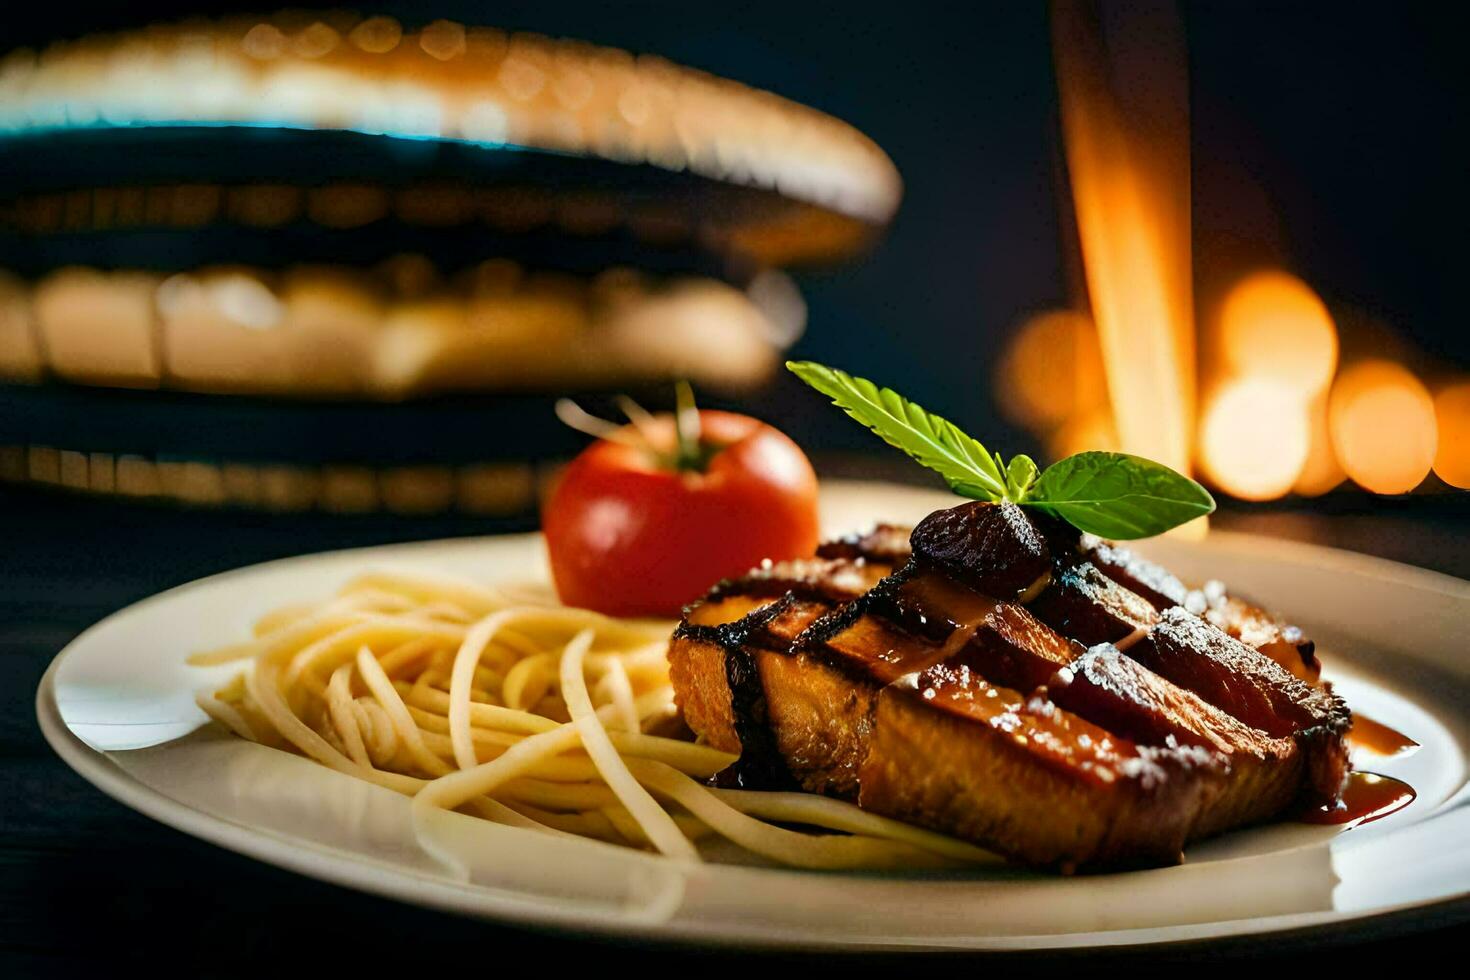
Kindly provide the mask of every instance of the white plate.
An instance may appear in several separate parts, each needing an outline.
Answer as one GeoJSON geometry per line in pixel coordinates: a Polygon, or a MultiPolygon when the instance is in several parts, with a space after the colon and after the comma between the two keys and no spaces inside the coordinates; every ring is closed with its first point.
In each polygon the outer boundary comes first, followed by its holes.
{"type": "MultiPolygon", "coordinates": [[[[1406,758],[1359,760],[1366,768],[1407,779],[1420,793],[1409,808],[1351,831],[1288,823],[1241,832],[1193,847],[1181,867],[1066,879],[999,867],[961,876],[829,874],[714,863],[690,870],[654,856],[593,842],[568,842],[451,814],[416,835],[406,799],[291,755],[220,734],[205,723],[191,696],[221,676],[183,665],[187,653],[244,637],[252,620],[279,603],[328,594],[365,565],[406,562],[494,581],[545,580],[540,538],[532,535],[376,547],[278,561],[234,571],[177,588],[123,610],[83,633],[56,658],[38,691],[38,714],[47,739],[70,766],[108,794],[159,821],[232,850],[318,878],[411,902],[478,916],[620,935],[783,947],[1024,949],[1158,943],[1336,926],[1396,911],[1454,903],[1463,912],[1470,889],[1470,667],[1465,647],[1470,611],[1470,583],[1362,556],[1217,532],[1204,542],[1156,541],[1145,549],[1187,579],[1221,578],[1242,592],[1267,597],[1318,637],[1329,675],[1352,706],[1417,738],[1424,747],[1406,758]]],[[[911,521],[953,499],[933,492],[876,485],[835,484],[823,497],[828,532],[861,527],[877,519],[911,521]]]]}

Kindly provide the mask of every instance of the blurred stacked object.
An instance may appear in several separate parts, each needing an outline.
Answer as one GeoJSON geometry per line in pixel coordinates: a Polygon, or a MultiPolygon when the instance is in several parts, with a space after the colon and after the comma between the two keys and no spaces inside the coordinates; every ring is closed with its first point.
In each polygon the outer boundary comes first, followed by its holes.
{"type": "Polygon", "coordinates": [[[645,390],[684,377],[736,405],[766,381],[805,324],[805,303],[782,267],[840,259],[864,249],[894,214],[902,189],[895,167],[876,145],[846,124],[801,105],[649,56],[438,21],[411,33],[389,18],[291,13],[264,20],[191,22],[13,52],[0,61],[0,156],[8,176],[0,204],[0,478],[196,503],[359,509],[526,511],[536,467],[576,447],[551,416],[555,396],[645,390]]]}

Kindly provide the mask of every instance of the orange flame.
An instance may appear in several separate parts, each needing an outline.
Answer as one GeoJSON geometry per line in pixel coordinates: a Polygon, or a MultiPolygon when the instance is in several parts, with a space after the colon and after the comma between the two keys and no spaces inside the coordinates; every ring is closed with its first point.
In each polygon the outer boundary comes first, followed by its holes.
{"type": "Polygon", "coordinates": [[[1088,292],[1101,344],[1115,423],[1122,448],[1189,473],[1192,455],[1195,359],[1190,256],[1190,194],[1186,79],[1181,34],[1172,13],[1161,8],[1130,19],[1122,36],[1107,36],[1083,4],[1062,2],[1054,6],[1053,26],[1066,152],[1088,292]],[[1133,85],[1113,87],[1111,79],[1127,77],[1133,85]]]}
{"type": "Polygon", "coordinates": [[[1257,271],[1236,283],[1217,308],[1204,349],[1208,372],[1198,419],[1191,261],[1188,90],[1181,24],[1170,4],[1143,4],[1118,17],[1093,0],[1054,0],[1052,24],[1066,158],[1092,322],[1080,313],[1042,315],[1023,327],[1002,367],[1001,382],[1017,421],[1039,431],[1057,456],[1110,442],[1188,473],[1195,454],[1205,477],[1227,494],[1251,500],[1326,493],[1348,477],[1374,493],[1402,493],[1420,484],[1432,466],[1447,483],[1470,487],[1470,383],[1451,385],[1432,400],[1422,382],[1404,367],[1381,360],[1357,364],[1338,376],[1339,330],[1325,304],[1307,284],[1282,270],[1257,271]],[[1101,356],[1110,411],[1079,383],[1093,329],[1101,356]]]}

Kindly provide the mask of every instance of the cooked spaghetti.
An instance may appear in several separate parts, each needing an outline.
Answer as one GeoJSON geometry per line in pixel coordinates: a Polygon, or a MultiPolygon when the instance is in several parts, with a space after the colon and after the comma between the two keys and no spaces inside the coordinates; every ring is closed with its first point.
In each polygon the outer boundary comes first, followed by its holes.
{"type": "Polygon", "coordinates": [[[541,833],[568,834],[657,851],[671,858],[698,862],[697,841],[713,833],[772,861],[807,868],[925,868],[994,860],[990,853],[958,840],[862,811],[849,803],[810,794],[717,789],[704,781],[735,760],[730,754],[671,735],[679,726],[666,661],[668,623],[620,620],[454,579],[397,571],[361,575],[329,601],[277,609],[256,623],[254,639],[192,656],[193,665],[249,662],[232,681],[197,700],[210,717],[243,738],[306,756],[326,766],[412,797],[414,807],[451,809],[541,833]]]}

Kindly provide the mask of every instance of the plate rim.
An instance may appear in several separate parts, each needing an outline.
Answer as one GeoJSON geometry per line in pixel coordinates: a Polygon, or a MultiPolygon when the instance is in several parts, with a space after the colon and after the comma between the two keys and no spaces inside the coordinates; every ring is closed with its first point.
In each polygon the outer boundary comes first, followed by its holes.
{"type": "MultiPolygon", "coordinates": [[[[444,912],[499,921],[523,927],[692,946],[867,952],[922,949],[983,952],[1057,952],[1094,946],[1117,950],[1230,944],[1252,936],[1297,937],[1305,943],[1330,941],[1334,933],[1382,920],[1398,920],[1397,932],[1470,918],[1470,881],[1456,894],[1352,911],[1329,910],[1208,922],[1084,932],[969,937],[815,936],[728,921],[704,925],[696,920],[656,922],[632,921],[613,910],[561,909],[553,902],[429,878],[398,867],[390,870],[358,856],[334,853],[328,846],[299,841],[202,811],[144,783],[74,734],[61,716],[53,683],[63,661],[85,638],[120,616],[200,585],[306,559],[337,558],[363,551],[405,553],[450,545],[469,548],[492,541],[505,545],[540,537],[533,533],[481,535],[370,545],[289,556],[226,570],[169,588],[112,612],[74,637],[51,660],[36,691],[36,717],[44,738],[66,765],[105,795],[165,826],[254,860],[343,887],[444,912]],[[472,904],[462,900],[467,893],[476,896],[472,904]]],[[[1279,556],[1407,584],[1470,602],[1470,581],[1385,559],[1325,546],[1268,538],[1253,534],[1216,531],[1210,536],[1229,548],[1263,548],[1279,556]]]]}

